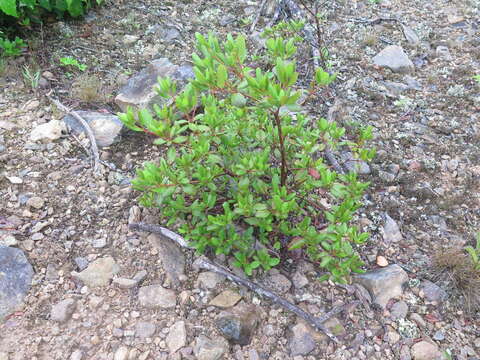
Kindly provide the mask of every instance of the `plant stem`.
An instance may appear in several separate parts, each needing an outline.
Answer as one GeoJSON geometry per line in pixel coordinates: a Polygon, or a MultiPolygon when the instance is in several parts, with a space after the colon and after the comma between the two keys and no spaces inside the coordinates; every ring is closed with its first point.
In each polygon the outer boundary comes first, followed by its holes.
{"type": "Polygon", "coordinates": [[[288,169],[287,167],[286,152],[284,143],[284,139],[282,131],[281,119],[279,114],[280,108],[278,108],[274,113],[275,124],[277,128],[279,140],[279,145],[281,156],[281,186],[286,186],[287,174],[288,169]]]}

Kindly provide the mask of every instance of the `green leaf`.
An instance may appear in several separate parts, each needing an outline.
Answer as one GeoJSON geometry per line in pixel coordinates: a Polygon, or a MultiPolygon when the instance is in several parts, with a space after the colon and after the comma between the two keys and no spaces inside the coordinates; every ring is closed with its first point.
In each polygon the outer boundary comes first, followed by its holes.
{"type": "Polygon", "coordinates": [[[178,136],[174,138],[172,142],[178,144],[182,143],[186,141],[187,141],[188,137],[186,136],[178,136]]]}
{"type": "Polygon", "coordinates": [[[228,75],[226,67],[222,64],[220,64],[217,69],[217,86],[220,88],[224,88],[228,75]]]}
{"type": "Polygon", "coordinates": [[[0,0],[0,10],[2,11],[9,16],[18,17],[17,9],[16,8],[16,0],[0,0]]]}

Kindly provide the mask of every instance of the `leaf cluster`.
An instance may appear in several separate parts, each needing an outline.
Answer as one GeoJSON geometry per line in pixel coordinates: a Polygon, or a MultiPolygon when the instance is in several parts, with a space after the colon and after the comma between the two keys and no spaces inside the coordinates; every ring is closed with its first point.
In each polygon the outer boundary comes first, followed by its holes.
{"type": "MultiPolygon", "coordinates": [[[[134,188],[142,192],[141,201],[142,205],[159,207],[170,225],[174,226],[199,252],[212,251],[217,254],[233,255],[236,265],[243,268],[249,276],[256,267],[267,270],[276,265],[294,249],[302,248],[311,260],[327,271],[325,278],[344,283],[352,271],[361,272],[361,262],[355,248],[367,239],[368,234],[359,232],[351,223],[355,212],[361,205],[361,198],[368,184],[360,181],[356,173],[338,174],[325,163],[322,154],[326,147],[335,148],[346,147],[360,158],[368,160],[374,156],[374,150],[365,148],[363,144],[371,138],[371,128],[362,129],[355,137],[347,138],[344,129],[324,119],[312,119],[303,113],[299,101],[305,90],[296,88],[298,75],[293,57],[296,51],[295,40],[278,37],[266,40],[270,65],[267,70],[247,65],[247,46],[244,36],[230,36],[221,44],[216,36],[196,34],[198,54],[193,55],[195,77],[180,92],[175,82],[168,78],[159,79],[156,91],[167,103],[136,112],[131,109],[119,116],[123,123],[132,130],[154,135],[156,144],[164,146],[167,154],[155,163],[146,163],[133,182],[134,188]]],[[[330,84],[336,76],[318,68],[309,95],[330,84]]]]}

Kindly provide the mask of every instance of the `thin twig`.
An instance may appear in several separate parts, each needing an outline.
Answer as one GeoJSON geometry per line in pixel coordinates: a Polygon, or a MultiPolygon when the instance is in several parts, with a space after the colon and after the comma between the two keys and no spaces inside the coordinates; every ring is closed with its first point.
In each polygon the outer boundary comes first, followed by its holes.
{"type": "Polygon", "coordinates": [[[93,168],[95,172],[98,170],[99,158],[99,154],[97,145],[95,137],[91,129],[86,120],[81,117],[78,113],[74,111],[69,109],[58,100],[54,98],[47,94],[47,96],[59,109],[68,114],[70,114],[80,122],[88,136],[91,146],[91,151],[94,164],[93,168]]]}
{"type": "Polygon", "coordinates": [[[265,6],[268,0],[263,0],[260,6],[260,8],[254,20],[251,25],[250,30],[250,31],[252,34],[254,30],[256,25],[257,24],[265,6]]]}
{"type": "Polygon", "coordinates": [[[329,331],[322,323],[327,320],[342,310],[334,309],[335,311],[325,314],[319,318],[313,316],[287,300],[266,289],[261,286],[246,279],[241,278],[235,275],[228,270],[213,263],[207,260],[202,256],[197,262],[200,268],[214,272],[223,275],[231,281],[246,287],[252,291],[271,300],[291,312],[292,312],[306,321],[316,329],[321,331],[327,335],[332,340],[337,343],[339,342],[336,336],[329,331]]]}
{"type": "Polygon", "coordinates": [[[133,230],[137,230],[154,233],[160,235],[173,241],[183,248],[193,249],[182,236],[166,228],[156,225],[144,223],[129,223],[129,228],[133,230]]]}
{"type": "MultiPolygon", "coordinates": [[[[223,275],[231,281],[235,283],[246,287],[252,291],[271,300],[275,303],[292,312],[306,321],[316,329],[323,332],[332,340],[337,343],[339,342],[338,338],[327,329],[322,323],[344,310],[344,306],[334,308],[329,312],[319,317],[315,317],[280,296],[249,280],[238,277],[228,270],[218,265],[211,262],[202,255],[196,262],[200,268],[214,272],[223,275]]],[[[177,243],[181,247],[192,249],[187,243],[183,237],[163,227],[157,225],[142,223],[130,223],[129,228],[133,230],[140,230],[158,234],[177,243]]]]}

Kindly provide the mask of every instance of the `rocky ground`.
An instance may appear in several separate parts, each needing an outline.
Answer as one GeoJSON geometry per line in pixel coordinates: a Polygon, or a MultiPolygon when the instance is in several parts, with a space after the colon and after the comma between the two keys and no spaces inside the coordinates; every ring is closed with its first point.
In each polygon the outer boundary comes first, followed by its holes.
{"type": "MultiPolygon", "coordinates": [[[[137,166],[162,154],[143,134],[121,133],[115,121],[108,123],[100,152],[100,172],[92,171],[86,135],[66,134],[63,114],[45,95],[49,92],[71,108],[108,114],[119,111],[113,99],[131,77],[155,59],[166,58],[176,66],[189,65],[195,32],[244,33],[255,39],[248,29],[261,4],[254,1],[112,1],[88,14],[85,20],[51,23],[32,39],[28,53],[5,64],[0,72],[0,262],[6,279],[18,287],[5,290],[0,309],[0,317],[8,314],[0,325],[0,360],[33,359],[251,359],[477,359],[480,355],[480,325],[477,318],[428,277],[432,256],[443,247],[473,244],[473,234],[480,229],[480,86],[471,78],[480,71],[479,2],[475,0],[459,2],[395,0],[332,1],[324,4],[324,35],[338,80],[323,103],[313,104],[319,116],[326,116],[329,107],[336,106],[335,119],[346,127],[356,123],[374,125],[378,155],[363,176],[372,184],[357,222],[372,235],[361,254],[368,272],[346,287],[315,281],[319,270],[303,260],[253,278],[316,316],[342,305],[344,310],[325,324],[341,341],[336,345],[289,312],[211,272],[200,271],[194,264],[196,255],[152,234],[128,230],[130,222],[159,223],[160,213],[136,205],[137,194],[128,186],[137,166]],[[71,55],[89,67],[85,72],[61,67],[58,58],[71,55]],[[42,74],[38,89],[21,74],[25,66],[42,74]],[[25,294],[22,305],[16,307],[16,294],[25,294]],[[372,21],[379,18],[394,18],[401,21],[372,21]],[[238,335],[228,331],[237,325],[241,330],[238,335]]],[[[260,30],[273,14],[268,5],[256,28],[260,30]]],[[[303,58],[302,67],[308,69],[309,58],[303,58]]]]}

